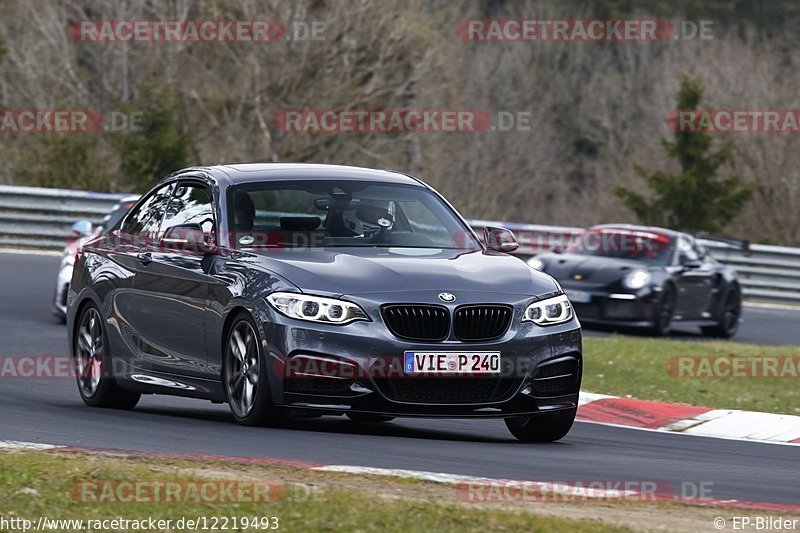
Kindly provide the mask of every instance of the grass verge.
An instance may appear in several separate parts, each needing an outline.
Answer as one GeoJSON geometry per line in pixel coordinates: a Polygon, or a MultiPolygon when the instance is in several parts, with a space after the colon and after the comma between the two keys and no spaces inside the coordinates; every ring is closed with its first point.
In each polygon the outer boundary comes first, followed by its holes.
{"type": "MultiPolygon", "coordinates": [[[[791,414],[800,415],[800,377],[784,372],[784,377],[753,378],[749,377],[731,377],[732,374],[743,374],[726,361],[714,371],[713,358],[724,357],[732,361],[737,358],[750,358],[800,356],[800,348],[753,345],[727,341],[710,341],[696,342],[611,336],[607,338],[584,338],[585,367],[582,387],[588,391],[619,396],[631,395],[636,398],[711,407],[791,414]],[[691,374],[707,376],[709,368],[714,377],[677,377],[669,368],[676,369],[676,358],[680,356],[701,357],[712,363],[710,367],[693,363],[691,374]]],[[[749,369],[753,363],[751,358],[742,368],[749,369]]]]}
{"type": "MultiPolygon", "coordinates": [[[[131,525],[101,528],[95,525],[93,530],[164,531],[187,531],[193,527],[178,527],[180,518],[208,520],[204,531],[265,531],[263,527],[242,527],[242,517],[260,524],[264,517],[278,517],[279,531],[459,531],[603,532],[630,531],[687,531],[710,530],[716,517],[746,514],[777,516],[773,513],[687,505],[676,502],[586,500],[570,502],[525,500],[502,503],[464,502],[464,493],[452,485],[416,480],[326,472],[269,464],[246,464],[216,460],[185,460],[52,451],[0,451],[0,531],[21,531],[1,524],[21,517],[32,521],[34,530],[41,516],[53,520],[84,520],[82,532],[92,527],[88,520],[172,520],[168,526],[136,528],[131,525]],[[187,490],[211,482],[245,484],[256,482],[283,485],[270,502],[245,503],[208,501],[202,494],[214,496],[214,489],[207,493],[187,490]],[[168,483],[180,484],[180,492],[145,490],[133,493],[131,488],[162,487],[168,483]],[[112,488],[86,490],[84,483],[112,488]],[[239,520],[238,529],[233,527],[234,516],[239,520]]],[[[79,531],[62,524],[60,528],[44,528],[40,531],[79,531]]]]}
{"type": "MultiPolygon", "coordinates": [[[[238,530],[263,530],[263,526],[242,528],[242,518],[264,525],[273,525],[272,521],[261,523],[261,517],[278,517],[279,531],[488,531],[585,532],[631,531],[627,527],[587,518],[564,518],[461,503],[455,497],[455,489],[449,488],[451,495],[420,489],[421,483],[398,482],[392,479],[365,479],[354,476],[308,471],[295,468],[189,461],[121,458],[83,454],[26,451],[0,453],[0,524],[15,517],[32,520],[34,529],[40,517],[64,520],[84,520],[84,530],[88,529],[88,521],[121,518],[132,520],[173,520],[169,527],[156,527],[156,531],[180,531],[192,528],[178,528],[180,518],[206,517],[210,528],[218,518],[216,530],[234,530],[233,516],[238,518],[238,530]],[[213,490],[206,492],[214,502],[185,488],[199,481],[234,480],[241,485],[247,482],[268,480],[285,484],[285,498],[273,502],[239,503],[216,503],[213,490]],[[168,497],[168,490],[135,492],[143,487],[157,487],[173,481],[184,488],[168,497]],[[86,490],[83,482],[106,488],[86,490]],[[138,483],[136,490],[131,483],[138,483]]],[[[54,531],[79,530],[62,522],[54,531]]],[[[0,526],[0,530],[12,530],[11,526],[0,526]]],[[[233,500],[242,500],[235,491],[233,500]]]]}

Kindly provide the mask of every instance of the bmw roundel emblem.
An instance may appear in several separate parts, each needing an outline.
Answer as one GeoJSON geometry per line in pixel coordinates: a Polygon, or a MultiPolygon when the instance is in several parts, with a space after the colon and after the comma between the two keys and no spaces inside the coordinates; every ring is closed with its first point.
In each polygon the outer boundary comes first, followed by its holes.
{"type": "Polygon", "coordinates": [[[438,295],[439,299],[445,302],[451,302],[455,301],[456,297],[452,294],[451,293],[443,292],[438,295]]]}

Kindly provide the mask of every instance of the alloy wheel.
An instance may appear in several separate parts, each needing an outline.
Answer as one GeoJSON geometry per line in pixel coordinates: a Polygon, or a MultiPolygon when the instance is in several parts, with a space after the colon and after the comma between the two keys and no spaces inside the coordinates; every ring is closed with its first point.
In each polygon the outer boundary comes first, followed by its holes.
{"type": "Polygon", "coordinates": [[[105,349],[101,318],[96,308],[90,307],[83,313],[78,331],[75,363],[76,367],[76,374],[81,394],[88,398],[93,397],[96,393],[101,380],[103,369],[103,358],[105,349]]]}
{"type": "Polygon", "coordinates": [[[230,406],[238,417],[244,418],[249,414],[255,404],[260,371],[257,338],[252,326],[248,321],[242,320],[235,325],[229,337],[226,358],[226,390],[230,406]]]}

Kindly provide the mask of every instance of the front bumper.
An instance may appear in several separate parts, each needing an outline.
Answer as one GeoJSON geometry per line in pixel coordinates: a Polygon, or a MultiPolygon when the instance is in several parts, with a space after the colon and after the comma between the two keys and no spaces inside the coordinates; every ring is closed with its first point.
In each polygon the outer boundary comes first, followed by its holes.
{"type": "Polygon", "coordinates": [[[373,322],[356,322],[343,326],[316,324],[287,318],[267,307],[262,307],[261,323],[263,338],[268,339],[269,378],[275,404],[295,410],[332,414],[348,412],[377,413],[392,416],[445,417],[503,417],[525,415],[577,407],[582,373],[582,346],[580,326],[576,318],[562,325],[543,327],[521,322],[522,306],[516,305],[511,328],[501,337],[493,341],[464,342],[453,339],[431,343],[407,341],[394,336],[368,303],[359,302],[373,318],[373,322]],[[405,374],[403,370],[404,351],[429,352],[501,352],[501,374],[491,376],[442,375],[418,377],[405,374]]]}
{"type": "Polygon", "coordinates": [[[582,322],[600,324],[635,326],[651,326],[653,322],[655,303],[660,299],[660,292],[651,288],[647,288],[634,292],[626,292],[586,286],[579,284],[563,283],[562,287],[569,298],[577,316],[582,322]],[[576,298],[576,293],[582,297],[576,298]]]}

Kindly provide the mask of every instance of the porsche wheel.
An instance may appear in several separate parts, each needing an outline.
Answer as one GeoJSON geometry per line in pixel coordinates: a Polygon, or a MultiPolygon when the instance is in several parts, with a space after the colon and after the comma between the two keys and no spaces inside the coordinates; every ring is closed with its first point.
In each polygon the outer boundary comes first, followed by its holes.
{"type": "Polygon", "coordinates": [[[716,325],[712,326],[705,326],[701,328],[704,335],[713,337],[724,338],[730,338],[734,336],[738,330],[741,313],[741,296],[738,290],[735,289],[730,291],[726,297],[725,304],[722,309],[716,325]]]}
{"type": "Polygon", "coordinates": [[[671,285],[666,285],[663,290],[661,296],[653,307],[653,325],[651,329],[652,333],[657,336],[667,336],[670,332],[675,311],[676,295],[675,288],[671,285]]]}

